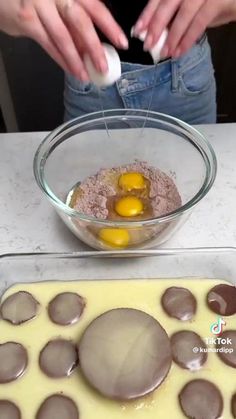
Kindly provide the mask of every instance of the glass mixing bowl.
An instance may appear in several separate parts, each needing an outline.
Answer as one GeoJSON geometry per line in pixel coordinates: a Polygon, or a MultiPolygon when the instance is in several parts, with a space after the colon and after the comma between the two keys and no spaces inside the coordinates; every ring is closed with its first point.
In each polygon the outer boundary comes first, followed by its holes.
{"type": "Polygon", "coordinates": [[[202,200],[210,189],[215,179],[217,166],[215,154],[211,146],[203,136],[197,130],[183,122],[167,115],[141,110],[112,110],[93,113],[76,119],[61,126],[48,135],[38,148],[34,161],[34,172],[38,185],[53,205],[64,222],[79,239],[96,249],[110,249],[116,247],[123,249],[148,248],[159,245],[168,240],[183,223],[197,203],[202,200]],[[110,168],[134,162],[135,160],[146,161],[149,165],[154,166],[172,177],[182,198],[182,206],[173,212],[160,217],[153,218],[143,221],[114,221],[87,216],[70,207],[68,203],[68,194],[77,185],[88,176],[95,174],[102,168],[110,168]],[[107,236],[101,233],[101,229],[108,229],[108,236],[114,236],[115,240],[100,239],[107,236]]]}

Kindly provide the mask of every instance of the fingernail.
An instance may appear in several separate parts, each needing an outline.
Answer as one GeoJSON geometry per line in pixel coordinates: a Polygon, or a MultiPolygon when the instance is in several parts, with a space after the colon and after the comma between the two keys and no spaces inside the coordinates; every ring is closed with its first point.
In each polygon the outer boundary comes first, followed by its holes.
{"type": "Polygon", "coordinates": [[[99,65],[99,71],[103,72],[101,73],[106,73],[108,70],[108,65],[106,60],[105,59],[101,59],[103,60],[100,60],[99,65]]]}
{"type": "Polygon", "coordinates": [[[141,20],[139,20],[134,27],[134,34],[136,37],[139,33],[140,32],[142,31],[143,25],[143,21],[141,20]]]}
{"type": "Polygon", "coordinates": [[[153,40],[153,36],[150,34],[146,37],[143,48],[145,50],[143,51],[148,51],[152,46],[153,40]]]}
{"type": "Polygon", "coordinates": [[[169,49],[167,45],[166,45],[162,48],[161,53],[161,58],[165,58],[168,57],[169,53],[169,49]]]}
{"type": "Polygon", "coordinates": [[[79,79],[80,77],[81,81],[86,82],[90,81],[89,80],[88,74],[84,71],[82,70],[79,76],[79,79]]]}
{"type": "Polygon", "coordinates": [[[181,54],[181,49],[179,48],[177,48],[174,53],[173,56],[175,58],[179,58],[181,54]]]}
{"type": "Polygon", "coordinates": [[[119,42],[120,46],[124,49],[128,49],[129,45],[129,44],[128,40],[124,34],[121,34],[119,37],[119,42]]]}

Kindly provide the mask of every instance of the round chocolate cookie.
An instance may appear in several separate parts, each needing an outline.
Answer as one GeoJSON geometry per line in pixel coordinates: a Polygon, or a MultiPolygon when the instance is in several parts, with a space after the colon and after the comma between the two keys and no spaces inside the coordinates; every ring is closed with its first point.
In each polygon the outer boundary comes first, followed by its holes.
{"type": "Polygon", "coordinates": [[[27,366],[28,362],[28,358],[26,349],[22,345],[18,343],[12,342],[8,342],[0,345],[0,384],[8,383],[15,380],[23,375],[27,366]]]}
{"type": "Polygon", "coordinates": [[[232,396],[231,403],[231,413],[232,411],[233,418],[236,418],[236,393],[232,396]]]}
{"type": "Polygon", "coordinates": [[[65,292],[57,295],[49,304],[48,309],[48,313],[51,320],[53,322],[60,325],[71,325],[77,322],[81,316],[83,312],[85,305],[85,300],[79,295],[75,293],[69,292],[65,292]]]}
{"type": "Polygon", "coordinates": [[[231,285],[225,284],[219,284],[221,285],[217,285],[210,290],[207,296],[207,303],[209,307],[212,311],[216,313],[224,316],[228,316],[232,315],[236,313],[236,287],[231,285]]]}
{"type": "Polygon", "coordinates": [[[0,419],[21,419],[21,413],[18,407],[12,402],[8,400],[0,400],[0,419]]]}
{"type": "Polygon", "coordinates": [[[0,312],[2,319],[6,320],[15,325],[18,325],[25,322],[30,320],[36,317],[39,305],[35,298],[29,293],[24,291],[20,291],[13,294],[6,298],[1,305],[0,312]]]}
{"type": "Polygon", "coordinates": [[[179,400],[182,410],[187,417],[193,419],[218,419],[221,417],[223,409],[223,399],[221,393],[215,385],[209,381],[202,379],[197,379],[187,383],[181,391],[179,395],[179,400]]]}
{"type": "Polygon", "coordinates": [[[184,369],[188,369],[192,371],[200,369],[207,360],[207,353],[203,351],[207,349],[205,344],[199,335],[192,331],[179,331],[172,335],[170,340],[171,342],[172,354],[174,362],[184,369]]]}
{"type": "Polygon", "coordinates": [[[106,312],[92,321],[85,331],[79,343],[79,357],[81,369],[85,377],[92,386],[105,396],[110,398],[124,401],[137,398],[145,395],[151,392],[160,385],[167,375],[171,365],[172,360],[170,342],[166,332],[157,320],[146,313],[139,310],[128,308],[118,308],[106,312]]]}
{"type": "Polygon", "coordinates": [[[178,319],[184,321],[190,320],[195,315],[197,307],[197,303],[194,296],[188,289],[180,287],[171,287],[166,290],[162,296],[161,301],[162,306],[165,312],[170,316],[178,319]]]}
{"type": "Polygon", "coordinates": [[[217,343],[217,346],[218,350],[222,350],[217,352],[221,360],[226,364],[234,368],[236,368],[236,330],[225,330],[220,336],[220,343],[217,343]]]}
{"type": "Polygon", "coordinates": [[[79,419],[79,414],[78,409],[74,401],[69,397],[57,394],[54,394],[47,398],[41,405],[37,413],[36,418],[37,419],[79,419]]]}
{"type": "Polygon", "coordinates": [[[76,367],[78,363],[78,359],[77,350],[74,344],[68,340],[60,339],[56,339],[47,343],[47,344],[42,350],[40,354],[39,360],[39,364],[42,371],[48,376],[54,378],[58,378],[63,377],[70,376],[76,367]]]}

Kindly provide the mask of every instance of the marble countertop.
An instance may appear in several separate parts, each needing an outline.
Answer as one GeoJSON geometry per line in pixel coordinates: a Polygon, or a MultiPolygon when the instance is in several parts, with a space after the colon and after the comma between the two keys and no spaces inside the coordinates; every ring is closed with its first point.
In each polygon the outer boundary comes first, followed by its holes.
{"type": "MultiPolygon", "coordinates": [[[[52,251],[73,251],[87,249],[64,225],[39,189],[35,182],[32,167],[34,154],[41,140],[45,137],[45,133],[19,133],[15,134],[0,134],[0,213],[1,217],[0,226],[0,254],[13,252],[52,251]]],[[[205,134],[215,150],[218,161],[218,172],[216,181],[208,195],[195,209],[186,223],[181,229],[164,247],[175,247],[236,246],[236,124],[219,124],[199,127],[200,131],[205,134]]]]}

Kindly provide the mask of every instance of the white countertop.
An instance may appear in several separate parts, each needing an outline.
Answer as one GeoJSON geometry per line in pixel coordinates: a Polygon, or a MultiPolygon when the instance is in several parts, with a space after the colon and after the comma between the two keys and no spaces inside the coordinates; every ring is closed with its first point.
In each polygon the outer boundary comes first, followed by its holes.
{"type": "MultiPolygon", "coordinates": [[[[0,213],[1,217],[0,226],[0,254],[13,252],[52,251],[72,251],[87,249],[64,225],[37,186],[33,174],[32,165],[34,154],[41,140],[45,137],[45,133],[0,134],[0,213]]],[[[200,131],[205,134],[215,150],[218,161],[218,172],[216,181],[208,195],[195,209],[192,215],[181,229],[164,247],[236,246],[236,124],[199,126],[200,131]]]]}

